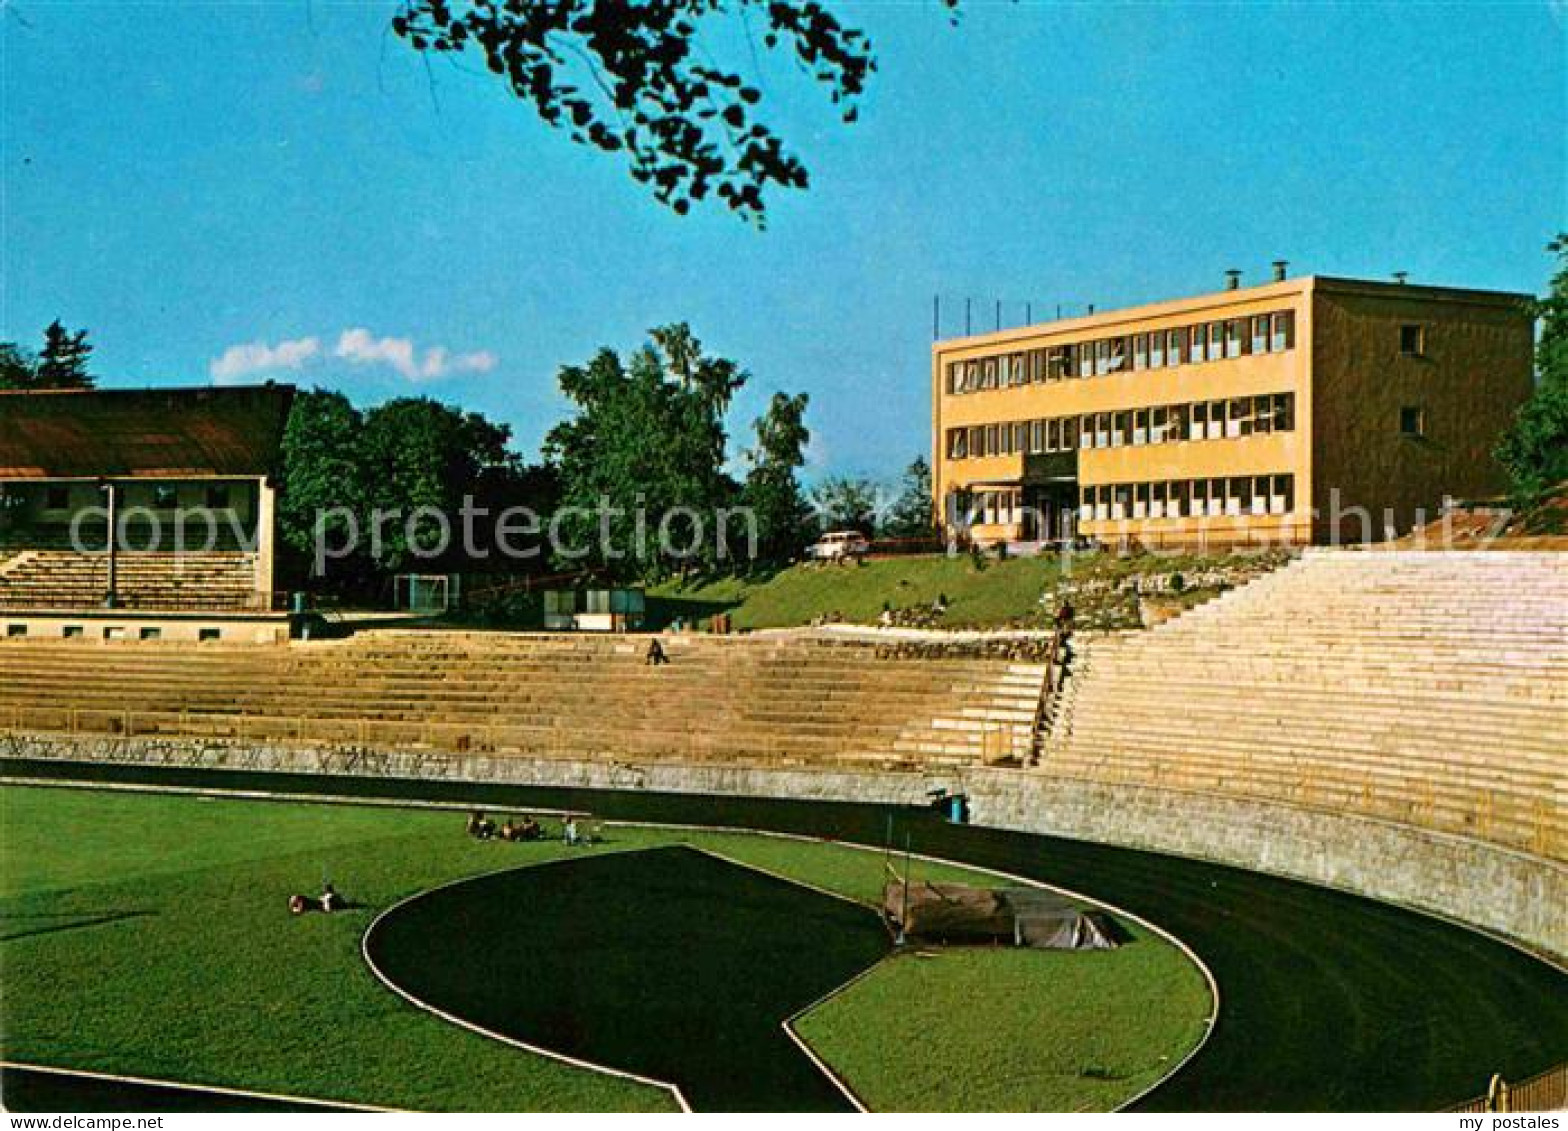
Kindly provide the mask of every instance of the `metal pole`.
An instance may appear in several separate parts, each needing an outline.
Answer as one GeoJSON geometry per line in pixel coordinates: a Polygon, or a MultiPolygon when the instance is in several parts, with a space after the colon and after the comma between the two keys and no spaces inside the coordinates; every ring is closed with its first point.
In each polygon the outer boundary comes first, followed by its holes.
{"type": "Polygon", "coordinates": [[[933,320],[932,325],[933,341],[939,340],[940,336],[940,296],[934,293],[933,298],[933,320]]]}
{"type": "Polygon", "coordinates": [[[965,297],[965,334],[968,335],[972,333],[972,298],[965,297]]]}
{"type": "Polygon", "coordinates": [[[909,901],[910,867],[910,858],[912,834],[906,828],[905,864],[902,888],[900,931],[898,941],[900,945],[904,944],[907,934],[907,925],[909,901]]]}
{"type": "Polygon", "coordinates": [[[108,529],[107,533],[108,551],[108,571],[107,588],[104,600],[104,608],[117,608],[117,566],[118,544],[117,515],[117,494],[115,484],[108,480],[103,487],[107,494],[107,510],[108,529]]]}

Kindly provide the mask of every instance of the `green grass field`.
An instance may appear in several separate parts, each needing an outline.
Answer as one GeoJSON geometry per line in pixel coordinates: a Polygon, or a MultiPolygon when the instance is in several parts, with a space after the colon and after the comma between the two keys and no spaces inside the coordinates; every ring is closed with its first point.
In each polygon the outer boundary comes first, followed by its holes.
{"type": "Polygon", "coordinates": [[[730,612],[737,630],[803,625],[820,616],[841,615],[846,621],[874,624],[886,601],[896,608],[929,607],[942,595],[949,603],[943,627],[985,627],[1039,618],[1041,594],[1057,580],[1060,560],[1050,556],[985,561],[978,566],[967,556],[921,555],[873,560],[859,565],[795,566],[763,579],[732,577],[686,585],[671,583],[650,589],[650,614],[660,626],[679,616],[692,624],[719,612],[730,612]]]}
{"type": "MultiPolygon", "coordinates": [[[[408,1006],[374,979],[361,960],[359,940],[375,913],[408,895],[457,878],[559,858],[569,850],[555,842],[520,845],[475,842],[461,835],[462,815],[454,812],[232,800],[11,786],[0,790],[0,959],[4,972],[3,1055],[12,1060],[393,1107],[481,1110],[657,1110],[670,1106],[663,1091],[576,1068],[487,1040],[408,1006]],[[359,907],[338,915],[290,917],[283,906],[289,892],[316,890],[326,875],[359,907]]],[[[1117,952],[1082,955],[982,950],[885,964],[801,1026],[874,1106],[1114,1107],[1197,1041],[1208,1005],[1196,972],[1162,940],[1141,938],[1117,952]],[[911,1100],[903,1083],[913,1053],[926,1058],[920,1099],[911,1100]],[[942,1013],[942,1025],[920,1020],[928,1008],[942,1013]],[[1133,1033],[1105,1048],[1104,1035],[1133,1033]],[[1037,1062],[1031,1049],[1059,1052],[1037,1062]]],[[[612,826],[604,851],[685,843],[870,903],[880,895],[881,856],[823,842],[612,826]]],[[[916,876],[962,878],[972,873],[916,863],[916,876]]]]}

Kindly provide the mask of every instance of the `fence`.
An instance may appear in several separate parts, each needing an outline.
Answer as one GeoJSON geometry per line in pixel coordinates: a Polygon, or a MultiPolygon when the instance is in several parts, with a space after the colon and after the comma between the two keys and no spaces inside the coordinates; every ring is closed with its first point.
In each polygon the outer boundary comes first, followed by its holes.
{"type": "Polygon", "coordinates": [[[1450,1113],[1458,1114],[1556,1111],[1568,1109],[1568,1061],[1533,1077],[1511,1084],[1499,1074],[1494,1074],[1486,1094],[1450,1109],[1450,1113]]]}

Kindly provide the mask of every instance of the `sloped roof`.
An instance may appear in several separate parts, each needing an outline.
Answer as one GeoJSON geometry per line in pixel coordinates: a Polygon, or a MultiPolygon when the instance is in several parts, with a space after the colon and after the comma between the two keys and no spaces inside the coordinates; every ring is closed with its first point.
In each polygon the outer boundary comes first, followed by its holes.
{"type": "Polygon", "coordinates": [[[0,393],[0,479],[98,478],[260,477],[278,471],[280,446],[294,393],[293,386],[260,386],[0,393]]]}

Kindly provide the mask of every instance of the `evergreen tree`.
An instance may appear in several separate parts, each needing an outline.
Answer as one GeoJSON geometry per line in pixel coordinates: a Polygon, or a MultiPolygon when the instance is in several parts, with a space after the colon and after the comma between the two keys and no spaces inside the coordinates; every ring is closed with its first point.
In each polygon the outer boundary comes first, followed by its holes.
{"type": "Polygon", "coordinates": [[[37,361],[34,383],[35,387],[45,389],[87,389],[93,387],[94,381],[86,366],[94,347],[87,342],[87,330],[71,332],[57,319],[46,328],[44,344],[37,361]]]}
{"type": "Polygon", "coordinates": [[[1523,405],[1494,452],[1509,475],[1514,506],[1525,510],[1539,502],[1551,488],[1568,480],[1568,233],[1562,233],[1547,246],[1559,259],[1548,296],[1536,302],[1536,313],[1542,322],[1536,352],[1537,386],[1530,400],[1523,405]]]}

